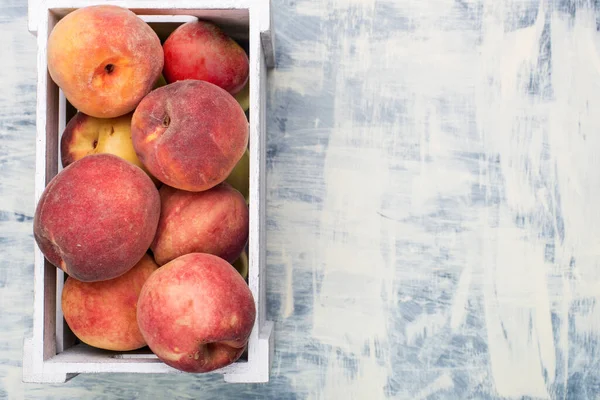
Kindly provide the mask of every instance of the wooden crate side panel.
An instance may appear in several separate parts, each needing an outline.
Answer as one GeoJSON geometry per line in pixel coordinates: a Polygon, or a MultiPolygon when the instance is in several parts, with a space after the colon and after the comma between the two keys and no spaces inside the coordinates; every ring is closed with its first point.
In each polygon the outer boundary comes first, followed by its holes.
{"type": "MultiPolygon", "coordinates": [[[[23,372],[23,380],[27,382],[65,382],[71,375],[43,371],[44,360],[52,358],[56,353],[56,289],[55,291],[57,269],[46,261],[38,246],[34,242],[34,286],[33,327],[32,338],[25,340],[24,345],[23,372]]],[[[58,123],[58,88],[52,84],[47,71],[46,58],[46,46],[47,34],[54,25],[56,21],[49,13],[45,13],[39,24],[40,30],[38,37],[37,67],[38,73],[37,82],[36,121],[36,165],[34,181],[34,207],[37,205],[46,185],[57,172],[57,156],[51,156],[47,159],[46,154],[57,154],[58,148],[57,140],[52,135],[57,135],[58,123]]]]}
{"type": "MultiPolygon", "coordinates": [[[[58,88],[51,80],[47,71],[46,56],[46,38],[49,31],[55,25],[55,19],[49,13],[44,20],[43,33],[38,38],[38,90],[36,122],[36,164],[35,187],[35,205],[36,207],[46,185],[57,173],[58,141],[58,105],[59,101],[58,88]]],[[[48,359],[56,353],[55,338],[56,286],[56,268],[45,260],[39,248],[35,244],[34,249],[34,329],[33,334],[36,339],[35,347],[36,353],[41,350],[43,359],[48,359]],[[42,344],[40,349],[37,344],[42,344]]]]}
{"type": "MultiPolygon", "coordinates": [[[[62,374],[85,373],[113,373],[117,372],[128,373],[184,373],[161,362],[155,355],[146,353],[118,354],[88,346],[84,344],[78,344],[68,349],[49,360],[44,362],[44,370],[62,374]]],[[[237,362],[212,373],[219,374],[230,373],[245,374],[248,372],[248,362],[237,362]]]]}
{"type": "MultiPolygon", "coordinates": [[[[55,312],[56,330],[56,353],[59,353],[75,344],[76,338],[68,326],[64,318],[61,305],[61,297],[66,277],[66,275],[62,270],[56,269],[56,308],[55,312]]],[[[69,105],[62,90],[59,89],[58,124],[57,143],[60,144],[60,137],[64,131],[66,124],[76,112],[73,107],[69,105]]],[[[57,163],[58,173],[63,169],[60,161],[60,146],[58,146],[58,150],[57,163]]]]}
{"type": "Polygon", "coordinates": [[[249,17],[245,10],[250,9],[251,5],[256,2],[252,0],[140,0],[133,2],[129,0],[116,0],[100,1],[78,0],[46,0],[46,6],[61,17],[67,14],[67,13],[76,9],[94,5],[113,5],[127,8],[137,14],[144,15],[164,15],[168,14],[177,15],[182,15],[207,16],[225,21],[234,21],[243,18],[246,22],[246,26],[249,17]]]}
{"type": "Polygon", "coordinates": [[[272,355],[273,333],[273,324],[266,321],[266,288],[265,284],[266,250],[266,171],[266,65],[263,47],[261,29],[265,25],[261,22],[262,10],[256,7],[250,10],[250,38],[249,42],[250,56],[250,206],[250,227],[249,260],[250,269],[249,274],[249,284],[257,304],[257,316],[256,323],[251,336],[248,351],[250,370],[249,374],[226,374],[224,378],[228,382],[236,383],[249,382],[268,382],[272,355]]]}
{"type": "Polygon", "coordinates": [[[256,355],[256,344],[260,327],[261,314],[260,299],[260,285],[259,281],[261,262],[261,236],[260,225],[262,208],[260,187],[262,183],[260,166],[262,161],[261,149],[262,150],[260,123],[260,46],[258,26],[255,20],[255,9],[251,9],[249,46],[250,88],[249,130],[250,134],[249,152],[250,156],[249,168],[250,172],[249,191],[249,209],[250,225],[248,253],[249,268],[248,283],[257,305],[257,322],[252,333],[249,348],[249,359],[252,363],[256,355]]]}
{"type": "Polygon", "coordinates": [[[248,16],[244,17],[242,13],[236,11],[249,9],[254,0],[181,0],[177,1],[151,0],[136,1],[124,0],[93,1],[85,0],[28,0],[28,29],[32,34],[37,35],[41,15],[49,9],[61,17],[76,9],[91,5],[108,4],[129,8],[137,14],[157,15],[166,14],[177,14],[184,15],[189,14],[191,10],[195,10],[196,16],[207,16],[226,25],[236,19],[243,18],[248,26],[248,16]]]}
{"type": "Polygon", "coordinates": [[[271,10],[271,0],[258,0],[259,4],[258,8],[260,13],[260,23],[261,25],[260,30],[262,47],[264,55],[265,64],[267,68],[271,68],[275,67],[275,41],[273,21],[273,16],[271,10]]]}
{"type": "Polygon", "coordinates": [[[267,74],[266,61],[262,41],[259,36],[260,45],[257,46],[259,55],[259,68],[258,72],[259,80],[259,96],[258,100],[259,104],[259,138],[260,142],[259,157],[259,174],[260,183],[258,188],[260,193],[259,212],[259,233],[260,231],[259,242],[260,246],[259,251],[259,298],[258,302],[259,308],[259,325],[262,329],[266,320],[266,270],[267,266],[266,261],[266,148],[267,144],[266,139],[266,104],[267,90],[266,86],[267,78],[267,74]]]}
{"type": "MultiPolygon", "coordinates": [[[[45,157],[46,161],[45,170],[45,187],[58,172],[59,126],[60,120],[59,105],[60,101],[59,90],[58,86],[53,82],[46,68],[46,121],[45,130],[46,142],[45,157]]],[[[56,336],[57,322],[56,318],[57,308],[57,293],[56,289],[57,281],[57,267],[44,260],[44,330],[44,360],[48,359],[54,356],[57,352],[56,345],[56,336]]],[[[55,16],[48,14],[48,35],[57,21],[55,16]]]]}

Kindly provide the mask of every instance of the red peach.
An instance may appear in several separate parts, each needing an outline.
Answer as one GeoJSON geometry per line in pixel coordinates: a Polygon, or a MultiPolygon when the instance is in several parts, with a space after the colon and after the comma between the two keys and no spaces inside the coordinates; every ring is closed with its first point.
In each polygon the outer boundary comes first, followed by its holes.
{"type": "Polygon", "coordinates": [[[164,73],[166,80],[170,83],[188,79],[203,80],[214,84],[234,95],[240,91],[248,81],[249,67],[248,57],[243,48],[235,41],[227,35],[216,24],[206,21],[195,21],[186,23],[180,26],[168,37],[163,46],[165,57],[164,73]]]}
{"type": "Polygon", "coordinates": [[[142,169],[112,154],[93,154],[85,157],[71,164],[52,179],[45,189],[36,207],[33,224],[35,241],[49,262],[65,271],[68,275],[85,282],[113,279],[125,273],[137,263],[148,249],[155,234],[160,212],[160,198],[154,183],[142,169]]]}
{"type": "Polygon", "coordinates": [[[159,268],[146,282],[139,296],[137,312],[138,326],[150,349],[167,365],[185,372],[208,372],[221,368],[238,360],[244,351],[255,321],[256,309],[252,294],[241,275],[226,261],[214,255],[195,253],[191,253],[180,257],[159,268]]]}
{"type": "Polygon", "coordinates": [[[249,233],[249,212],[248,207],[243,196],[230,185],[224,182],[206,191],[200,192],[191,192],[180,190],[165,185],[159,190],[161,201],[161,214],[155,237],[151,246],[154,256],[158,264],[162,265],[180,256],[190,253],[198,252],[216,255],[230,262],[234,261],[239,257],[247,242],[249,233]]]}
{"type": "Polygon", "coordinates": [[[203,191],[215,186],[227,178],[247,149],[248,139],[248,122],[243,111],[233,96],[217,86],[207,82],[192,80],[187,80],[169,84],[156,89],[146,96],[135,110],[132,120],[132,139],[136,154],[152,175],[165,184],[180,189],[190,191],[203,191]]]}

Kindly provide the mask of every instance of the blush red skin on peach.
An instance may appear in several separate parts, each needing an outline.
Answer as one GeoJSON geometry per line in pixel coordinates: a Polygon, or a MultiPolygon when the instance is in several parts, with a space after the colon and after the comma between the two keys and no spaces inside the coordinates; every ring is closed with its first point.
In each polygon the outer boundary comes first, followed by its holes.
{"type": "Polygon", "coordinates": [[[248,56],[240,45],[222,31],[218,26],[206,21],[194,21],[183,24],[179,27],[168,37],[163,46],[165,59],[163,73],[167,82],[172,83],[180,80],[193,79],[206,81],[214,84],[234,95],[241,91],[248,80],[249,72],[249,63],[248,56]]]}
{"type": "Polygon", "coordinates": [[[160,200],[158,192],[150,177],[138,167],[116,156],[109,154],[87,155],[64,169],[50,181],[39,200],[34,216],[34,237],[42,252],[49,262],[80,281],[89,282],[116,278],[131,269],[147,251],[155,234],[160,212],[160,200]]]}
{"type": "Polygon", "coordinates": [[[208,254],[192,253],[177,258],[161,267],[147,280],[138,299],[137,318],[140,330],[151,350],[166,364],[185,372],[208,372],[221,368],[234,362],[241,356],[246,346],[255,321],[256,311],[252,294],[241,275],[228,263],[221,258],[208,254]]]}
{"type": "Polygon", "coordinates": [[[132,119],[132,139],[136,154],[152,175],[165,184],[179,189],[196,192],[209,189],[224,181],[229,175],[246,150],[248,142],[248,122],[244,112],[233,96],[214,84],[197,80],[185,80],[169,84],[154,90],[144,98],[134,112],[132,119]]]}
{"type": "Polygon", "coordinates": [[[151,246],[154,256],[158,264],[162,265],[182,255],[196,252],[213,254],[222,258],[231,263],[239,257],[247,242],[249,233],[249,211],[244,197],[228,183],[224,182],[203,192],[192,192],[180,190],[164,185],[159,191],[161,199],[161,214],[155,238],[151,246]]]}

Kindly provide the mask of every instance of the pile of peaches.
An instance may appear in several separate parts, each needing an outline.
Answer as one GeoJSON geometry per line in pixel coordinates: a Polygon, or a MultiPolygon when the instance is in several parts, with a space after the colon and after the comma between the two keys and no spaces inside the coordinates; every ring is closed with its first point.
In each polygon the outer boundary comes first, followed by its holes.
{"type": "Polygon", "coordinates": [[[247,282],[247,247],[249,232],[248,177],[248,55],[242,46],[215,24],[201,19],[181,24],[163,42],[150,25],[126,8],[105,5],[80,8],[66,15],[51,30],[48,41],[48,73],[77,112],[70,118],[60,140],[62,170],[48,183],[36,207],[33,230],[36,243],[48,262],[67,273],[61,300],[65,321],[81,343],[111,351],[133,351],[147,346],[160,360],[179,370],[189,372],[209,372],[237,361],[245,351],[256,317],[255,303],[247,282]]]}

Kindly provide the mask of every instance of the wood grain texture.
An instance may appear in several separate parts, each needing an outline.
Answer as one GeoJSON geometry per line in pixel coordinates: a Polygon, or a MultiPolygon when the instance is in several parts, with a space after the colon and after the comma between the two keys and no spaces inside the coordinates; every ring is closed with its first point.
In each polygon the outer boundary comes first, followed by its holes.
{"type": "Polygon", "coordinates": [[[63,385],[22,385],[20,376],[22,337],[31,333],[33,179],[34,175],[35,39],[27,33],[26,4],[1,0],[0,33],[5,44],[0,71],[0,244],[0,300],[1,326],[0,398],[31,399],[194,398],[217,399],[597,399],[600,392],[598,347],[600,336],[600,208],[599,118],[594,108],[600,107],[599,6],[584,0],[273,0],[277,69],[269,73],[267,127],[267,319],[275,321],[276,343],[271,382],[267,385],[229,385],[216,377],[115,375],[79,376],[63,385]]]}

